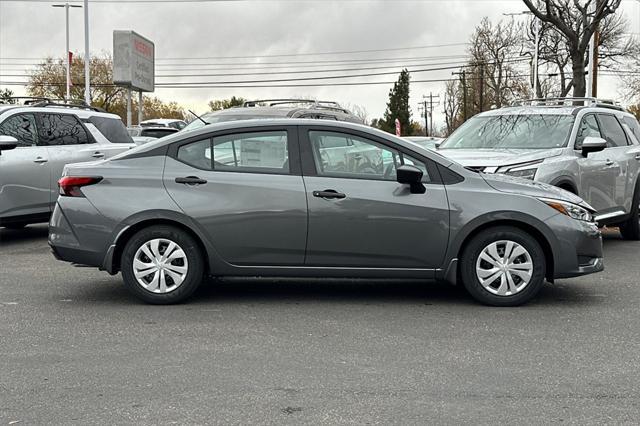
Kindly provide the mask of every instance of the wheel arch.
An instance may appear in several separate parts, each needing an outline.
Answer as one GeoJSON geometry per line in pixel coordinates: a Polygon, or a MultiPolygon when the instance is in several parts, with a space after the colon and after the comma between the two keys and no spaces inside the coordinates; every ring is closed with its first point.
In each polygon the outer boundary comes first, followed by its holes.
{"type": "Polygon", "coordinates": [[[545,278],[549,281],[553,283],[555,267],[555,254],[552,234],[549,233],[544,225],[537,224],[532,220],[526,220],[522,218],[494,218],[489,220],[483,219],[475,221],[471,226],[467,228],[463,234],[457,237],[451,261],[455,263],[455,269],[448,268],[444,278],[448,281],[452,282],[456,282],[460,274],[459,268],[460,264],[459,260],[469,242],[480,233],[490,228],[508,226],[519,229],[529,234],[540,244],[545,256],[545,278]]]}
{"type": "Polygon", "coordinates": [[[571,177],[565,176],[561,176],[556,178],[549,183],[552,185],[568,191],[575,195],[579,195],[578,187],[571,177]]]}
{"type": "Polygon", "coordinates": [[[205,272],[210,274],[211,268],[211,258],[214,251],[212,247],[205,243],[205,239],[203,235],[192,227],[188,225],[189,221],[176,217],[147,217],[136,221],[130,225],[121,229],[114,240],[113,247],[105,260],[104,269],[113,274],[117,273],[121,268],[120,262],[122,253],[126,244],[135,233],[147,227],[161,225],[171,226],[181,230],[188,234],[195,240],[203,255],[203,260],[205,263],[205,272]]]}

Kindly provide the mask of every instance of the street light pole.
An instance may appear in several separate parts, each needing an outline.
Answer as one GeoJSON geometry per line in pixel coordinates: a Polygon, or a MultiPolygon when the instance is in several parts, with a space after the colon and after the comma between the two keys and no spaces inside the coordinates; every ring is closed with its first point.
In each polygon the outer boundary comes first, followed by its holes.
{"type": "Polygon", "coordinates": [[[89,23],[88,4],[88,0],[84,0],[84,21],[85,43],[85,101],[87,105],[91,105],[90,94],[90,64],[89,41],[89,23]]]}
{"type": "Polygon", "coordinates": [[[70,66],[69,43],[69,8],[72,7],[77,8],[82,6],[76,5],[70,5],[68,2],[63,4],[55,4],[51,6],[58,8],[65,7],[65,16],[66,38],[65,62],[66,66],[66,100],[70,100],[70,66]]]}

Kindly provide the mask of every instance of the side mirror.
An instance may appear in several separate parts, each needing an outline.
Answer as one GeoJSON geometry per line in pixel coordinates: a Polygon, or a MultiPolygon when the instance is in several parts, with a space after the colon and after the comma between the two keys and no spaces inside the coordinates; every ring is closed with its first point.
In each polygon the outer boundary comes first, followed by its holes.
{"type": "Polygon", "coordinates": [[[420,169],[414,166],[410,165],[402,165],[396,169],[397,182],[410,185],[411,193],[424,193],[426,190],[424,186],[421,182],[422,181],[423,173],[420,169]]]}
{"type": "Polygon", "coordinates": [[[10,150],[15,149],[18,145],[18,140],[14,137],[10,136],[0,135],[0,152],[4,150],[10,150]]]}
{"type": "Polygon", "coordinates": [[[588,136],[583,140],[581,149],[583,157],[587,157],[589,153],[598,152],[604,150],[607,146],[607,142],[605,139],[597,137],[588,136]]]}

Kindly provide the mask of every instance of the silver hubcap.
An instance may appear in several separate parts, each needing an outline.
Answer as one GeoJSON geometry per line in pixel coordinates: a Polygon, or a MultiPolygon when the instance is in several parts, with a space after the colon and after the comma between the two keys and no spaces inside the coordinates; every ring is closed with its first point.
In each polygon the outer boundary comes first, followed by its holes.
{"type": "Polygon", "coordinates": [[[137,251],[134,257],[133,268],[134,274],[137,280],[138,284],[147,290],[154,293],[168,293],[175,290],[183,283],[188,271],[188,263],[186,255],[179,245],[170,240],[169,239],[155,239],[145,242],[137,251]]]}
{"type": "Polygon", "coordinates": [[[515,242],[507,240],[502,240],[491,243],[481,251],[476,263],[476,273],[480,283],[486,290],[493,294],[501,296],[510,296],[520,292],[529,284],[533,273],[533,263],[529,252],[522,246],[515,242]]]}

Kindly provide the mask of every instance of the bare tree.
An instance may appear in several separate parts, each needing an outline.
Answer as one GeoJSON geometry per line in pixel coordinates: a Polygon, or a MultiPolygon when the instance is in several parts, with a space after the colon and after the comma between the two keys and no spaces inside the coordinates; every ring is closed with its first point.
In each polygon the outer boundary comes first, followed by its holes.
{"type": "Polygon", "coordinates": [[[589,43],[595,31],[605,18],[614,14],[619,7],[622,0],[523,0],[524,3],[535,16],[543,22],[551,25],[564,37],[568,56],[571,62],[571,80],[570,84],[573,89],[573,95],[577,97],[586,96],[586,86],[585,69],[589,63],[588,53],[589,43]]]}
{"type": "Polygon", "coordinates": [[[461,95],[459,82],[451,80],[446,83],[444,97],[444,108],[446,131],[447,135],[451,134],[460,124],[461,95]]]}
{"type": "MultiPolygon", "coordinates": [[[[539,61],[538,90],[537,97],[558,96],[562,97],[567,96],[573,87],[573,80],[571,72],[571,61],[570,48],[566,38],[556,27],[544,22],[540,27],[539,61]]],[[[629,59],[637,57],[640,52],[639,47],[635,39],[626,37],[628,22],[622,15],[612,14],[603,19],[600,26],[600,35],[598,39],[599,65],[602,67],[612,69],[629,59]]],[[[529,22],[527,36],[523,48],[522,55],[529,56],[532,61],[535,42],[535,27],[537,18],[533,17],[529,22]]]]}

